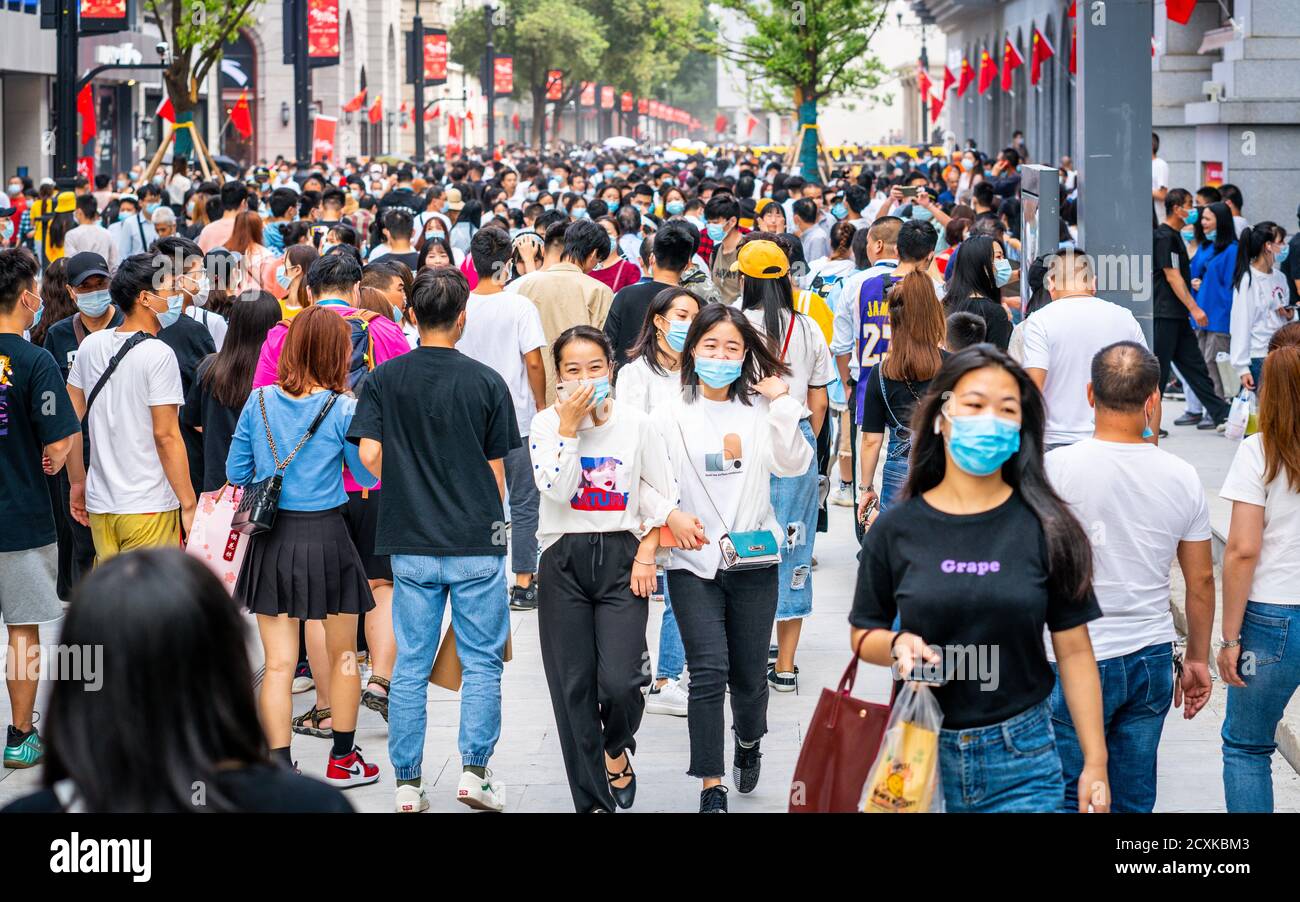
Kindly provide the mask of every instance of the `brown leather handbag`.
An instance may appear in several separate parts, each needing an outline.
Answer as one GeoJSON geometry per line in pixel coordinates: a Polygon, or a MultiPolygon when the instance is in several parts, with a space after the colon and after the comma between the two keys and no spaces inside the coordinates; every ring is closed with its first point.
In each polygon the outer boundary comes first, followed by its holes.
{"type": "Polygon", "coordinates": [[[861,643],[871,631],[859,638],[858,646],[836,689],[824,688],[803,742],[790,789],[789,813],[858,812],[865,783],[882,741],[889,717],[890,705],[862,701],[850,695],[856,677],[861,643]]]}

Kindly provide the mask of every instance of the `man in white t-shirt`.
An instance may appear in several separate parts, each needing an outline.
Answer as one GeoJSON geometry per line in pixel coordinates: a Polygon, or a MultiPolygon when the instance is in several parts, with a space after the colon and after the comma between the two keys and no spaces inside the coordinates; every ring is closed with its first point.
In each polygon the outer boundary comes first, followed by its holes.
{"type": "Polygon", "coordinates": [[[91,333],[80,346],[69,375],[68,392],[79,419],[89,421],[90,449],[88,471],[83,462],[80,434],[68,461],[72,517],[91,529],[97,563],[123,551],[146,547],[174,547],[179,544],[182,526],[188,533],[197,506],[177,413],[184,401],[179,364],[173,350],[156,335],[180,316],[184,301],[171,260],[150,253],[124,258],[110,283],[112,302],[126,315],[121,327],[91,333]],[[146,336],[124,354],[86,412],[91,397],[114,358],[141,332],[146,336]]]}
{"type": "Polygon", "coordinates": [[[1152,199],[1157,223],[1163,220],[1165,215],[1164,208],[1165,197],[1170,185],[1170,176],[1168,162],[1158,157],[1160,141],[1158,134],[1152,132],[1152,199]]]}
{"type": "MultiPolygon", "coordinates": [[[[1053,300],[1024,321],[1024,368],[1043,394],[1047,410],[1044,440],[1045,451],[1085,439],[1093,433],[1093,412],[1086,393],[1093,358],[1099,350],[1118,341],[1133,341],[1146,348],[1145,336],[1131,312],[1121,306],[1095,297],[1096,277],[1089,257],[1081,250],[1067,250],[1052,256],[1044,282],[1053,300]]],[[[1160,407],[1156,406],[1151,429],[1158,433],[1160,407]]]]}
{"type": "MultiPolygon", "coordinates": [[[[1097,413],[1094,436],[1045,455],[1045,469],[1054,489],[1069,504],[1087,532],[1093,548],[1093,586],[1104,616],[1088,625],[1101,682],[1106,745],[1110,758],[1111,811],[1150,812],[1155,805],[1157,750],[1170,702],[1184,705],[1184,718],[1192,718],[1208,700],[1211,687],[1208,658],[1216,602],[1207,500],[1198,474],[1192,465],[1144,440],[1153,410],[1160,406],[1159,361],[1137,342],[1122,341],[1102,349],[1094,359],[1087,394],[1097,413]],[[1187,652],[1177,683],[1173,655],[1177,636],[1170,608],[1170,570],[1176,558],[1186,584],[1187,652]]],[[[1077,782],[1084,758],[1063,694],[1058,690],[1052,696],[1054,726],[1067,788],[1062,810],[1077,808],[1077,782]]],[[[1051,643],[1045,639],[1049,659],[1054,660],[1051,643]]]]}
{"type": "Polygon", "coordinates": [[[528,436],[533,415],[545,406],[546,377],[542,355],[548,344],[537,307],[525,296],[504,290],[512,244],[508,233],[498,228],[484,228],[475,233],[470,245],[470,255],[479,278],[476,289],[468,297],[465,332],[457,343],[457,350],[497,371],[505,381],[514,402],[522,444],[504,457],[511,518],[511,559],[516,582],[511,592],[510,608],[521,611],[535,610],[537,603],[537,588],[534,581],[538,563],[537,537],[539,496],[533,475],[528,436]]]}

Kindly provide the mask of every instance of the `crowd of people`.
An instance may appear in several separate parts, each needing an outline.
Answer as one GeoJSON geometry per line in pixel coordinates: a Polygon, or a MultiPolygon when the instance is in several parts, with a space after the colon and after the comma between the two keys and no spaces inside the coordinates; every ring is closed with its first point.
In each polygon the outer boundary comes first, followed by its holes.
{"type": "Polygon", "coordinates": [[[1270,810],[1273,731],[1300,680],[1300,655],[1285,640],[1300,599],[1300,329],[1284,228],[1242,219],[1242,194],[1231,186],[1179,189],[1153,164],[1154,328],[1151,344],[1128,307],[1098,298],[1095,264],[1077,243],[1078,178],[1063,159],[1061,235],[1034,260],[1022,257],[1018,169],[1029,157],[1020,135],[992,158],[971,144],[946,156],[904,154],[803,179],[775,157],[738,150],[671,158],[660,149],[529,151],[395,168],[373,163],[259,165],[220,182],[200,180],[182,161],[60,191],[11,178],[0,278],[0,500],[21,528],[0,536],[0,604],[13,660],[39,643],[38,626],[64,617],[61,642],[112,647],[149,666],[117,669],[94,697],[56,681],[43,732],[34,714],[38,672],[10,670],[5,767],[44,766],[42,792],[14,805],[19,810],[187,810],[190,781],[213,777],[218,809],[348,810],[337,790],[391,779],[397,812],[429,808],[422,772],[429,683],[448,611],[461,671],[457,800],[477,810],[503,811],[507,787],[490,766],[501,729],[501,676],[509,656],[510,612],[533,613],[574,810],[606,814],[635,804],[637,732],[645,713],[687,719],[686,774],[700,781],[700,812],[726,813],[729,793],[756,789],[771,696],[798,688],[800,627],[813,614],[817,534],[829,529],[828,505],[850,508],[861,547],[849,638],[856,656],[909,678],[926,665],[942,667],[940,768],[947,811],[1153,810],[1159,737],[1172,703],[1192,718],[1208,701],[1216,598],[1207,499],[1194,467],[1160,448],[1162,399],[1181,392],[1188,412],[1172,422],[1221,431],[1239,392],[1254,398],[1259,430],[1241,442],[1221,495],[1232,502],[1217,671],[1229,687],[1222,751],[1229,810],[1270,810]],[[259,504],[274,488],[273,521],[249,532],[241,567],[226,583],[180,551],[202,506],[236,487],[259,504]],[[355,740],[360,707],[387,722],[391,776],[363,757],[355,740]],[[327,739],[325,790],[294,774],[293,735],[327,739]],[[993,685],[953,672],[953,648],[994,656],[993,685]],[[255,690],[237,610],[254,619],[265,667],[255,690]],[[101,762],[161,761],[164,773],[114,782],[101,762]],[[1169,608],[1174,562],[1187,588],[1185,649],[1169,608]],[[144,735],[110,725],[128,707],[157,714],[144,735]],[[662,601],[658,649],[647,647],[648,616],[662,601]],[[293,717],[293,694],[315,693],[309,709],[293,717]]]}

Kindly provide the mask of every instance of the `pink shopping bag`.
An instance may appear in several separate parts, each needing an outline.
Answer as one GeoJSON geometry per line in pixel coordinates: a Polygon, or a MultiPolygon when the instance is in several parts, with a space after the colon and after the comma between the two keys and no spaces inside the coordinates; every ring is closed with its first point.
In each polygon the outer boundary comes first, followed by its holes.
{"type": "Polygon", "coordinates": [[[248,547],[249,537],[231,529],[231,522],[242,493],[242,488],[228,485],[215,492],[202,493],[199,497],[196,511],[185,552],[200,559],[214,571],[232,595],[248,547]]]}

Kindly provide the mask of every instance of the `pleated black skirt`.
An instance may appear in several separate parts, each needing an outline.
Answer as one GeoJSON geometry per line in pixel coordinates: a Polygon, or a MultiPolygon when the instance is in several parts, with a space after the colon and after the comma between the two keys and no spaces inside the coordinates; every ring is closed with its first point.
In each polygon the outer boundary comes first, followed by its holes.
{"type": "Polygon", "coordinates": [[[374,608],[374,603],[364,567],[344,519],[344,507],[324,511],[308,512],[280,510],[271,532],[252,537],[235,589],[235,600],[252,613],[273,616],[284,615],[307,620],[320,620],[331,614],[360,614],[374,608]]]}

